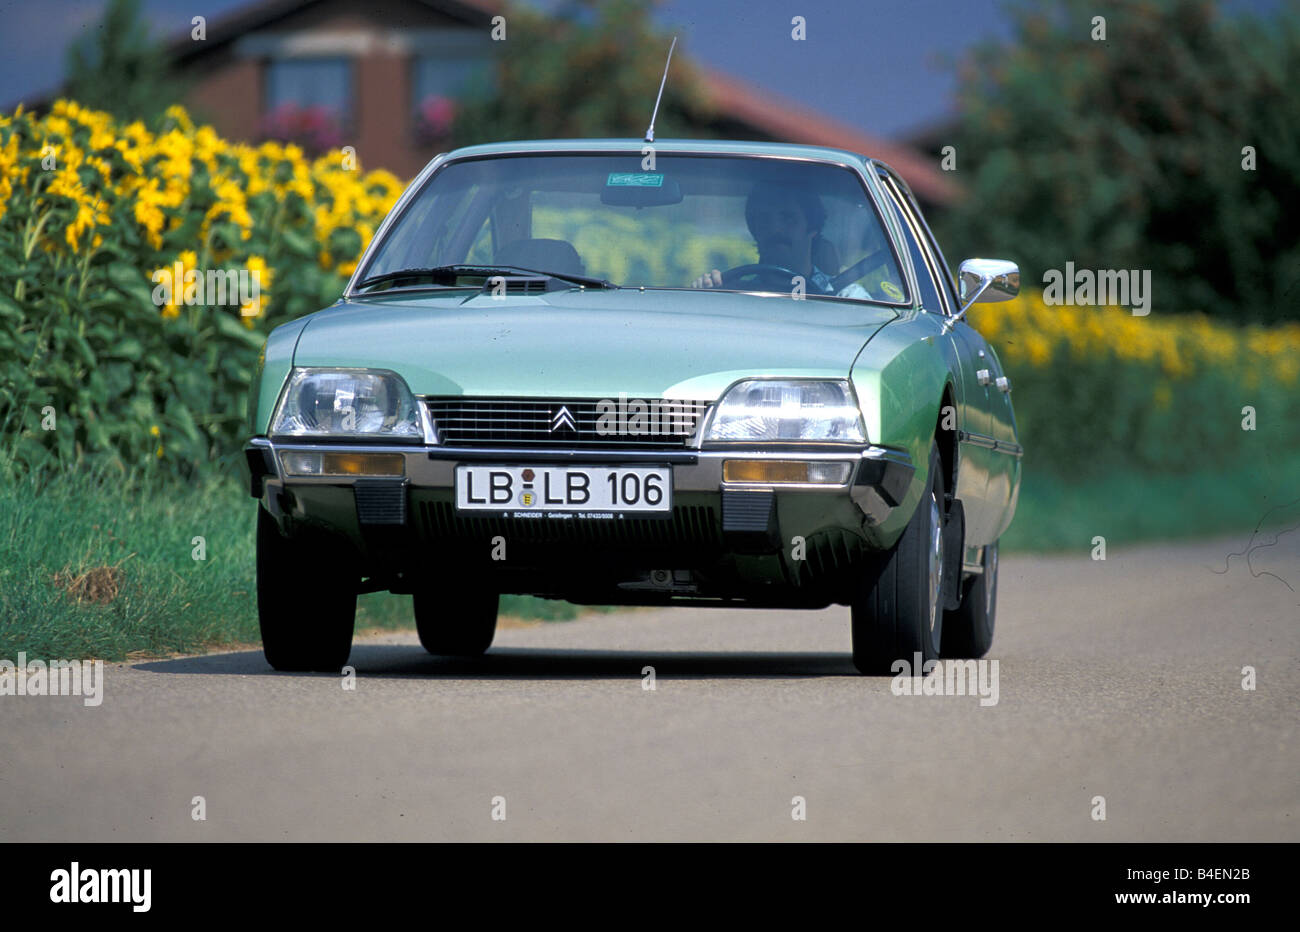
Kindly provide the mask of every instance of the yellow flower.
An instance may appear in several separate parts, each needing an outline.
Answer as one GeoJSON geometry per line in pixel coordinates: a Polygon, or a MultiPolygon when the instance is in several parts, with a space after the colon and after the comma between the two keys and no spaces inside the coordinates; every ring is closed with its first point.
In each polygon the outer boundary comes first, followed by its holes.
{"type": "Polygon", "coordinates": [[[160,437],[160,430],[159,426],[155,424],[151,426],[150,431],[151,436],[156,437],[160,437]]]}
{"type": "Polygon", "coordinates": [[[1050,361],[1052,357],[1052,344],[1042,333],[1031,333],[1026,335],[1024,348],[1032,365],[1039,367],[1050,361]]]}
{"type": "Polygon", "coordinates": [[[135,192],[136,200],[133,211],[137,222],[144,228],[148,241],[156,248],[161,248],[162,244],[161,232],[167,219],[163,212],[163,207],[174,208],[179,207],[184,201],[186,192],[171,182],[165,187],[161,186],[158,177],[152,177],[135,192]]]}
{"type": "Polygon", "coordinates": [[[0,219],[2,219],[7,209],[9,199],[12,194],[13,188],[11,177],[19,156],[18,152],[19,136],[15,131],[0,149],[0,219]]]}
{"type": "Polygon", "coordinates": [[[182,131],[188,132],[194,129],[193,123],[184,107],[178,104],[175,104],[168,107],[164,114],[165,118],[175,122],[182,131]]]}
{"type": "Polygon", "coordinates": [[[241,238],[247,239],[251,237],[253,221],[246,204],[245,192],[239,184],[232,180],[222,180],[214,183],[214,192],[218,199],[208,211],[204,218],[203,229],[205,235],[210,222],[224,215],[241,229],[241,238]]]}
{"type": "Polygon", "coordinates": [[[156,139],[155,150],[162,158],[161,171],[169,178],[188,182],[192,173],[192,157],[194,150],[194,141],[179,130],[174,129],[156,139]]]}
{"type": "Polygon", "coordinates": [[[253,281],[256,285],[257,297],[245,302],[241,303],[241,317],[247,327],[253,327],[253,319],[263,314],[269,299],[266,294],[270,287],[273,279],[273,273],[261,256],[254,255],[247,258],[246,267],[253,281]]]}
{"type": "Polygon", "coordinates": [[[175,318],[179,315],[182,298],[183,281],[179,282],[174,280],[174,268],[171,264],[154,270],[151,274],[150,280],[155,286],[154,293],[156,302],[158,299],[157,290],[165,285],[169,299],[161,304],[160,309],[161,316],[165,318],[175,318]]]}

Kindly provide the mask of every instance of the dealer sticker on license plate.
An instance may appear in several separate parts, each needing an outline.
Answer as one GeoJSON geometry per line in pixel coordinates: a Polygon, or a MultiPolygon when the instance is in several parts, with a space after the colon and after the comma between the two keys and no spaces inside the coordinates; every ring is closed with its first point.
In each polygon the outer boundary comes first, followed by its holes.
{"type": "Polygon", "coordinates": [[[667,513],[671,511],[671,467],[534,466],[460,466],[456,469],[456,506],[459,511],[513,512],[540,515],[565,513],[578,515],[610,517],[620,513],[667,513]]]}

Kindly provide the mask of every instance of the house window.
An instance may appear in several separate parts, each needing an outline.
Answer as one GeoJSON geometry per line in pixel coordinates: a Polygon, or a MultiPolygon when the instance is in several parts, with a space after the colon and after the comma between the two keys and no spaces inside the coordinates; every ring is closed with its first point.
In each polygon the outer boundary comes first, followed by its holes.
{"type": "Polygon", "coordinates": [[[266,111],[262,129],[264,136],[297,143],[313,154],[341,144],[342,135],[350,126],[353,113],[353,64],[347,58],[291,58],[271,61],[267,69],[266,82],[266,111]]]}
{"type": "Polygon", "coordinates": [[[426,142],[435,143],[447,139],[456,111],[456,102],[468,93],[489,88],[492,76],[491,59],[476,50],[471,50],[467,53],[443,52],[420,55],[413,60],[412,92],[413,118],[417,137],[426,142]]]}

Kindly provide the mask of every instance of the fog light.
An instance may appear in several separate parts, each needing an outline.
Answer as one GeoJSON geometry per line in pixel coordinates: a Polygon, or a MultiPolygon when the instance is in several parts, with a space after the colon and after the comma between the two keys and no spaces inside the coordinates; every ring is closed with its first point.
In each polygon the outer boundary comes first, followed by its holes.
{"type": "Polygon", "coordinates": [[[281,462],[287,476],[378,476],[399,477],[404,475],[404,456],[394,453],[356,453],[288,451],[280,453],[281,462]]]}
{"type": "Polygon", "coordinates": [[[723,479],[727,482],[738,482],[776,484],[844,484],[848,479],[852,466],[849,462],[755,459],[725,460],[723,464],[723,479]]]}
{"type": "Polygon", "coordinates": [[[809,483],[842,484],[848,481],[851,470],[851,464],[846,462],[811,462],[809,466],[809,483]]]}

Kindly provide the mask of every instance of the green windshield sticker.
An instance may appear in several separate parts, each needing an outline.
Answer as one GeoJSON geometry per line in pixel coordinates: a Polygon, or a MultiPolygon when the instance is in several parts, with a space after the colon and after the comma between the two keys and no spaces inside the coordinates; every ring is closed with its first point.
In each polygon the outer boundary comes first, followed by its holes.
{"type": "Polygon", "coordinates": [[[609,173],[606,185],[610,187],[662,187],[664,177],[662,173],[615,173],[609,173]]]}

